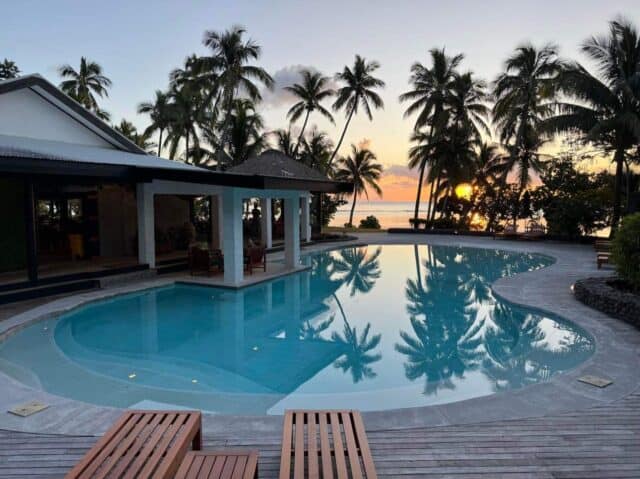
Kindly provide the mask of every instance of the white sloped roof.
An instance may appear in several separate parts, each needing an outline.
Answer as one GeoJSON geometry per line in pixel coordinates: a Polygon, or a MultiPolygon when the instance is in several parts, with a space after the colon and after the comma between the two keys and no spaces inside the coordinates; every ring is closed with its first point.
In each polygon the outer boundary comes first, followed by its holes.
{"type": "Polygon", "coordinates": [[[159,168],[171,170],[198,172],[209,172],[208,170],[180,162],[145,154],[138,154],[107,148],[103,148],[22,137],[0,135],[0,157],[27,158],[84,163],[137,167],[144,168],[159,168]]]}

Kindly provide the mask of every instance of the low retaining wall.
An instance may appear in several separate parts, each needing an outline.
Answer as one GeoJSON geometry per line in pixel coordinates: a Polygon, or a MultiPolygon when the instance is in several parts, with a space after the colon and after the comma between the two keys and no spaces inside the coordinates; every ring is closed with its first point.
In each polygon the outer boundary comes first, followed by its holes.
{"type": "Polygon", "coordinates": [[[614,287],[608,284],[616,279],[611,278],[587,278],[589,279],[579,280],[574,284],[574,293],[576,298],[585,304],[593,308],[603,312],[613,317],[620,319],[640,328],[640,295],[624,291],[614,287]]]}

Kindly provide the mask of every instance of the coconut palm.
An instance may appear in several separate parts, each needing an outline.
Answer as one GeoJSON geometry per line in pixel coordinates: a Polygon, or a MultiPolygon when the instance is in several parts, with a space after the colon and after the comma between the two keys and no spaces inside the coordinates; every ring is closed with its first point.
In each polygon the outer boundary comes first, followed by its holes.
{"type": "Polygon", "coordinates": [[[330,112],[322,106],[321,102],[326,99],[334,95],[335,91],[327,86],[331,78],[322,75],[320,72],[315,72],[308,69],[304,69],[300,71],[303,81],[283,88],[299,99],[289,110],[287,115],[292,123],[296,122],[304,113],[304,121],[297,140],[295,149],[296,153],[301,143],[311,113],[316,111],[333,123],[334,119],[330,112]]]}
{"type": "Polygon", "coordinates": [[[582,49],[596,64],[599,73],[593,74],[578,63],[571,63],[559,79],[560,90],[570,98],[559,104],[559,114],[549,120],[544,126],[548,131],[578,133],[582,142],[591,142],[614,152],[613,161],[616,165],[613,213],[611,219],[612,235],[618,225],[622,210],[621,206],[623,167],[627,155],[640,141],[640,36],[637,30],[628,20],[621,19],[611,22],[608,36],[590,38],[582,45],[582,49]]]}
{"type": "Polygon", "coordinates": [[[315,169],[325,172],[333,149],[333,143],[327,134],[314,128],[307,137],[302,139],[302,150],[300,153],[300,160],[308,166],[315,169]]]}
{"type": "Polygon", "coordinates": [[[333,110],[338,111],[344,108],[346,115],[346,120],[345,125],[339,140],[329,161],[328,168],[330,168],[337,153],[340,148],[353,115],[358,113],[358,108],[362,108],[365,112],[368,118],[372,121],[372,115],[371,106],[377,109],[385,107],[383,101],[374,89],[385,87],[385,82],[371,75],[381,66],[377,61],[369,61],[357,54],[352,68],[345,66],[342,72],[337,73],[335,77],[337,81],[344,83],[344,86],[338,89],[336,93],[337,98],[333,105],[333,110]]]}
{"type": "Polygon", "coordinates": [[[168,103],[170,121],[167,132],[167,136],[163,146],[169,145],[169,158],[174,159],[182,140],[184,140],[184,160],[199,163],[200,159],[197,153],[199,150],[199,140],[197,126],[200,119],[201,107],[201,92],[190,84],[186,84],[179,88],[174,86],[169,93],[169,105],[168,103]]]}
{"type": "Polygon", "coordinates": [[[359,148],[355,145],[352,145],[352,151],[351,155],[341,159],[337,167],[335,174],[335,178],[342,181],[350,182],[354,184],[353,197],[353,201],[348,224],[352,224],[357,198],[364,193],[368,200],[368,188],[372,189],[381,197],[382,191],[378,183],[383,169],[382,165],[377,162],[377,158],[373,152],[365,148],[359,148]]]}
{"type": "Polygon", "coordinates": [[[118,125],[114,125],[114,129],[116,130],[126,137],[146,152],[149,152],[157,146],[150,140],[150,133],[146,132],[140,133],[132,123],[124,119],[118,125]]]}
{"type": "MultiPolygon", "coordinates": [[[[444,49],[432,49],[429,53],[432,66],[426,67],[418,61],[412,65],[410,81],[413,89],[399,96],[401,102],[411,102],[403,115],[406,117],[417,114],[412,141],[425,145],[430,145],[436,136],[437,131],[444,123],[443,113],[450,98],[450,89],[456,73],[457,68],[463,59],[463,55],[447,56],[444,49]],[[425,135],[418,135],[422,127],[427,127],[429,132],[425,135]]],[[[422,148],[410,155],[409,168],[419,168],[419,179],[414,212],[414,220],[418,219],[420,202],[425,170],[431,159],[430,154],[430,148],[422,148]]],[[[431,179],[430,204],[429,209],[432,203],[435,176],[431,179]]],[[[431,216],[428,211],[427,216],[431,216]]]]}
{"type": "Polygon", "coordinates": [[[3,62],[0,62],[0,80],[12,79],[18,77],[21,73],[16,63],[12,61],[5,58],[3,62]]]}
{"type": "Polygon", "coordinates": [[[272,134],[275,139],[275,148],[291,158],[295,158],[295,146],[289,129],[277,129],[272,134]]]}
{"type": "Polygon", "coordinates": [[[143,114],[148,114],[151,120],[151,124],[146,128],[145,133],[149,135],[153,134],[157,131],[159,134],[157,155],[161,156],[163,137],[163,133],[169,128],[171,121],[171,109],[169,105],[169,95],[161,90],[156,90],[155,95],[155,99],[151,102],[142,102],[138,107],[138,113],[143,114]]]}
{"type": "Polygon", "coordinates": [[[495,104],[493,108],[493,119],[498,131],[501,141],[507,147],[510,170],[517,171],[517,181],[521,196],[531,179],[530,171],[541,172],[542,162],[538,151],[544,141],[541,135],[541,123],[553,113],[553,103],[556,97],[558,76],[564,65],[558,58],[557,49],[553,44],[537,48],[531,44],[525,44],[516,48],[514,54],[505,61],[503,73],[499,75],[494,84],[495,104]]]}
{"type": "Polygon", "coordinates": [[[228,128],[233,107],[233,101],[241,90],[243,95],[254,101],[259,101],[261,97],[260,90],[254,82],[256,80],[271,89],[274,79],[262,68],[248,63],[252,60],[257,60],[261,53],[261,47],[251,39],[247,40],[243,38],[246,31],[243,27],[235,26],[223,32],[209,31],[205,32],[203,44],[211,50],[211,56],[201,58],[202,69],[206,67],[211,74],[215,75],[215,82],[219,88],[223,110],[225,115],[221,127],[222,145],[226,145],[226,137],[229,133],[228,128]]]}
{"type": "Polygon", "coordinates": [[[224,165],[227,167],[237,165],[251,157],[257,155],[263,150],[267,143],[266,136],[263,132],[264,125],[262,117],[255,110],[255,105],[250,100],[242,99],[235,99],[231,114],[231,119],[229,123],[229,130],[227,150],[232,161],[231,165],[224,165]]]}
{"type": "Polygon", "coordinates": [[[60,84],[60,89],[87,109],[93,112],[100,118],[104,120],[109,120],[109,114],[105,111],[101,110],[97,102],[96,97],[108,97],[108,89],[112,84],[111,80],[104,75],[102,67],[98,63],[88,60],[83,56],[80,60],[80,67],[77,71],[69,64],[64,65],[59,68],[59,73],[64,80],[60,84]]]}

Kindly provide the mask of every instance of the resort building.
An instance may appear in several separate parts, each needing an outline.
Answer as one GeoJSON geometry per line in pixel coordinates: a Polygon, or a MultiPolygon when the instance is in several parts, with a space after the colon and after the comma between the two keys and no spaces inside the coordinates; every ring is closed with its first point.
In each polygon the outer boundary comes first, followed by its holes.
{"type": "Polygon", "coordinates": [[[40,76],[32,75],[0,83],[0,195],[2,230],[0,237],[0,292],[90,279],[104,275],[159,267],[176,258],[185,261],[188,245],[195,241],[204,241],[224,254],[224,285],[239,286],[243,279],[243,247],[246,243],[247,200],[260,201],[260,209],[253,205],[255,222],[259,211],[261,243],[269,249],[274,232],[283,236],[286,268],[293,270],[299,266],[300,242],[310,240],[310,192],[338,193],[351,191],[352,185],[332,181],[278,152],[269,151],[227,172],[215,171],[150,155],[74,101],[40,76]],[[272,209],[273,200],[278,200],[277,220],[272,209]]]}

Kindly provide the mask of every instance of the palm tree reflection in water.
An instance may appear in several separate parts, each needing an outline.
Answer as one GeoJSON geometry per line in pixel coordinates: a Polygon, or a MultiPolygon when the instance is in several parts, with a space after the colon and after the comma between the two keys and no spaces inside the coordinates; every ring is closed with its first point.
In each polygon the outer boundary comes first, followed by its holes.
{"type": "Polygon", "coordinates": [[[494,297],[489,284],[498,278],[539,267],[533,256],[490,250],[474,250],[452,247],[421,247],[426,249],[426,259],[422,263],[419,256],[419,246],[414,246],[416,279],[408,279],[405,286],[406,308],[410,318],[411,331],[400,330],[401,342],[395,343],[395,350],[407,357],[404,366],[406,379],[414,381],[424,377],[424,395],[430,395],[444,389],[455,389],[454,378],[463,379],[467,372],[480,370],[491,382],[494,391],[517,388],[547,379],[555,372],[568,369],[580,363],[592,352],[593,344],[584,334],[572,333],[560,323],[543,318],[494,297]],[[561,331],[561,339],[554,344],[554,334],[561,331]]]}

